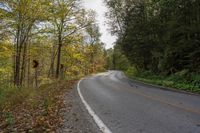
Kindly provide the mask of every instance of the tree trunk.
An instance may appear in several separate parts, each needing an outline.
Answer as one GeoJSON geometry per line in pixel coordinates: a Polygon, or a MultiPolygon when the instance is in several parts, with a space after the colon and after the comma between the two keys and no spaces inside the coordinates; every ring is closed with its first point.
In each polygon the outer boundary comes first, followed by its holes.
{"type": "Polygon", "coordinates": [[[23,51],[22,62],[21,71],[20,84],[21,86],[23,83],[23,82],[25,75],[26,69],[25,71],[26,67],[26,62],[27,48],[27,40],[24,44],[23,51]]]}
{"type": "Polygon", "coordinates": [[[113,69],[116,70],[116,64],[115,53],[115,49],[114,47],[113,56],[113,60],[112,61],[113,65],[113,69]]]}
{"type": "Polygon", "coordinates": [[[35,68],[35,85],[37,89],[38,87],[38,68],[35,68]]]}
{"type": "Polygon", "coordinates": [[[48,77],[52,77],[50,76],[54,77],[54,70],[55,58],[57,54],[57,50],[55,50],[55,45],[52,49],[51,62],[50,69],[49,67],[48,77]]]}
{"type": "Polygon", "coordinates": [[[59,78],[60,72],[61,56],[61,51],[62,43],[61,34],[60,34],[58,39],[59,39],[58,49],[57,62],[56,74],[56,78],[59,78]]]}
{"type": "Polygon", "coordinates": [[[29,88],[30,84],[30,78],[31,70],[30,72],[31,62],[30,64],[31,60],[29,56],[28,60],[27,71],[27,85],[29,88]]]}
{"type": "Polygon", "coordinates": [[[18,87],[19,83],[19,69],[20,65],[19,62],[20,64],[19,60],[20,56],[19,55],[19,45],[20,39],[19,41],[20,37],[20,26],[18,25],[17,35],[15,36],[17,36],[16,39],[17,41],[15,49],[15,60],[14,64],[15,62],[14,67],[15,67],[14,70],[14,85],[17,85],[18,87]]]}
{"type": "Polygon", "coordinates": [[[15,83],[14,81],[15,85],[20,86],[20,73],[21,59],[21,54],[22,46],[21,45],[23,44],[20,44],[20,46],[17,51],[16,54],[17,52],[16,57],[16,64],[15,77],[15,83]]]}

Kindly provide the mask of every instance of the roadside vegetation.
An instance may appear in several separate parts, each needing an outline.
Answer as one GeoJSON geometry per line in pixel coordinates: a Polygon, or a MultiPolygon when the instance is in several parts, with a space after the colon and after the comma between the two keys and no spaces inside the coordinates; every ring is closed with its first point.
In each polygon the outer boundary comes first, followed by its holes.
{"type": "Polygon", "coordinates": [[[72,87],[75,80],[85,75],[105,70],[106,58],[106,52],[103,44],[100,40],[100,36],[99,28],[96,21],[96,13],[93,11],[85,10],[79,0],[0,0],[0,132],[54,132],[58,126],[62,121],[59,113],[63,106],[63,95],[72,87]]]}
{"type": "Polygon", "coordinates": [[[108,50],[108,55],[107,60],[109,69],[123,70],[129,77],[150,83],[184,90],[194,92],[200,92],[200,19],[200,1],[198,0],[147,0],[137,0],[139,1],[131,0],[104,0],[109,10],[107,14],[110,24],[110,29],[112,33],[118,37],[118,39],[114,48],[108,50]]]}
{"type": "Polygon", "coordinates": [[[0,131],[5,133],[16,132],[55,132],[62,126],[63,118],[62,114],[65,107],[71,105],[65,105],[64,101],[65,95],[74,86],[75,80],[69,81],[62,81],[56,82],[51,84],[43,85],[37,89],[29,88],[21,88],[18,90],[13,87],[8,87],[4,89],[1,88],[0,107],[1,112],[0,117],[0,131]]]}
{"type": "Polygon", "coordinates": [[[200,93],[200,87],[199,83],[200,79],[200,75],[192,73],[190,74],[188,74],[186,70],[181,71],[176,73],[172,75],[167,76],[165,75],[157,75],[151,72],[152,71],[139,72],[134,69],[136,68],[132,68],[130,67],[126,72],[125,70],[125,74],[130,78],[141,81],[148,83],[157,85],[167,87],[183,90],[198,93],[200,93]]]}

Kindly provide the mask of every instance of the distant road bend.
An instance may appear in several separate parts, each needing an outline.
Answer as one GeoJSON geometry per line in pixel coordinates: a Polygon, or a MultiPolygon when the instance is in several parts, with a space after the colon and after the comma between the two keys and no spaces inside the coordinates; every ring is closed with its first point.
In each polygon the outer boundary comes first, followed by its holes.
{"type": "Polygon", "coordinates": [[[200,97],[196,95],[192,95],[173,91],[165,90],[155,87],[150,86],[134,81],[130,80],[124,76],[123,72],[117,71],[110,71],[108,72],[102,73],[92,76],[84,78],[79,84],[80,92],[87,103],[104,124],[109,128],[112,133],[200,133],[200,97]]]}

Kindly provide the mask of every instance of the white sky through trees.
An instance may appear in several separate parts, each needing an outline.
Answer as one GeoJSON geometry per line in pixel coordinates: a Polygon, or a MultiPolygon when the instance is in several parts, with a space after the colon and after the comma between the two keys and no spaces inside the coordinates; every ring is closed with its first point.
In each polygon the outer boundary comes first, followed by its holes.
{"type": "Polygon", "coordinates": [[[111,35],[109,31],[106,29],[108,29],[108,25],[106,25],[106,20],[105,13],[107,9],[103,2],[103,0],[83,0],[84,3],[83,3],[86,8],[89,9],[95,10],[97,13],[97,19],[100,29],[101,35],[102,33],[101,40],[101,41],[105,43],[107,49],[113,47],[113,43],[115,42],[116,38],[117,37],[111,36],[111,35]]]}

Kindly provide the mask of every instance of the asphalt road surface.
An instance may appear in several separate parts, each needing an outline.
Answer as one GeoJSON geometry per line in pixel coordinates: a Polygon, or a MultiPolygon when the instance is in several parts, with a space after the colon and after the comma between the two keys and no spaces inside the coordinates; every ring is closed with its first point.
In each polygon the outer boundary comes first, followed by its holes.
{"type": "Polygon", "coordinates": [[[139,82],[133,81],[125,77],[123,73],[119,71],[108,71],[110,72],[101,73],[93,76],[87,77],[82,80],[79,85],[80,91],[85,100],[92,109],[96,114],[110,130],[113,133],[200,133],[200,96],[162,89],[158,87],[153,87],[139,82]]]}

